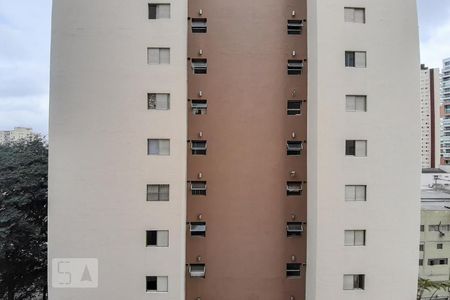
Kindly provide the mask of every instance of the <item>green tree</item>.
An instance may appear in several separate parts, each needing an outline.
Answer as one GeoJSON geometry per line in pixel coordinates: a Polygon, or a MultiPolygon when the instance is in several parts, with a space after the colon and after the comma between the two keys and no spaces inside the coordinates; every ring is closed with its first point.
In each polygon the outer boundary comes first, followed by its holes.
{"type": "Polygon", "coordinates": [[[450,287],[450,281],[432,281],[428,279],[420,278],[419,276],[418,283],[418,287],[417,300],[421,300],[423,299],[423,295],[425,291],[432,292],[430,299],[432,299],[439,290],[443,290],[447,289],[447,291],[450,287]]]}
{"type": "Polygon", "coordinates": [[[48,147],[46,142],[43,138],[36,136],[27,140],[0,145],[0,298],[11,300],[34,299],[39,296],[43,299],[47,299],[47,196],[48,162],[48,147]]]}

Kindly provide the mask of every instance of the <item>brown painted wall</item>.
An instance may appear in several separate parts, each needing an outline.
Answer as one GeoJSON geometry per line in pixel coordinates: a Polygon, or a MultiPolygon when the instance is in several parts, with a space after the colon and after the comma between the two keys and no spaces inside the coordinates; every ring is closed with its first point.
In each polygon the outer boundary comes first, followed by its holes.
{"type": "Polygon", "coordinates": [[[286,238],[286,222],[291,221],[291,214],[297,215],[296,221],[306,221],[306,184],[302,196],[286,196],[286,181],[306,181],[306,145],[301,157],[287,157],[286,152],[286,140],[292,140],[291,135],[295,131],[298,141],[306,140],[306,103],[304,103],[301,116],[288,116],[286,112],[287,100],[306,100],[307,90],[306,72],[307,62],[302,76],[287,76],[287,59],[306,59],[306,25],[302,35],[287,35],[287,20],[292,18],[291,13],[296,10],[296,19],[306,19],[306,1],[280,0],[252,0],[230,1],[208,0],[189,0],[189,17],[199,17],[199,9],[203,10],[203,17],[208,19],[208,33],[191,33],[189,25],[188,58],[208,58],[208,75],[195,75],[188,69],[189,99],[208,99],[208,114],[199,116],[188,113],[188,137],[192,140],[202,139],[208,142],[207,156],[193,156],[188,145],[188,180],[198,180],[198,173],[202,173],[208,187],[207,196],[192,196],[188,189],[188,222],[195,221],[200,213],[207,224],[207,238],[191,237],[187,231],[187,263],[196,263],[198,255],[206,266],[206,279],[186,278],[187,300],[201,299],[228,300],[232,299],[269,300],[290,299],[291,295],[298,299],[304,299],[305,289],[305,268],[302,269],[302,277],[297,279],[287,279],[285,269],[292,256],[296,255],[296,262],[306,263],[306,232],[302,237],[286,238]],[[291,178],[290,171],[296,171],[296,176],[291,178]],[[292,50],[297,52],[296,57],[292,57],[292,50]],[[199,91],[203,91],[203,97],[198,96],[199,91]],[[203,132],[203,137],[199,138],[199,132],[203,132]],[[197,54],[201,48],[203,55],[197,54]],[[296,96],[291,95],[295,88],[296,96]]]}

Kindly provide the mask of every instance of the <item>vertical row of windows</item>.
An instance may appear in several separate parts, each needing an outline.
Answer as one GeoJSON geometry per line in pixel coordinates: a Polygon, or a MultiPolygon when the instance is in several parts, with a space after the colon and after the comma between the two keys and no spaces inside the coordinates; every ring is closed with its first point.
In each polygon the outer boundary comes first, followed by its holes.
{"type": "MultiPolygon", "coordinates": [[[[346,112],[367,112],[367,95],[355,95],[350,94],[345,96],[345,108],[346,112]]],[[[367,68],[367,51],[345,51],[345,67],[352,68],[367,68]]],[[[345,155],[356,157],[367,157],[367,140],[346,140],[345,145],[345,155]]],[[[367,201],[367,185],[345,185],[345,201],[367,201]]],[[[366,246],[366,230],[357,230],[344,230],[344,246],[366,246]]],[[[365,274],[343,274],[343,290],[365,290],[365,274]]],[[[357,23],[364,24],[366,21],[366,13],[365,8],[344,7],[344,21],[348,23],[357,23]]]]}
{"type": "MultiPolygon", "coordinates": [[[[170,93],[152,92],[147,94],[147,110],[163,111],[170,109],[170,93]]],[[[166,47],[149,47],[147,50],[147,64],[152,65],[166,65],[170,64],[170,48],[166,47]]],[[[146,247],[169,247],[169,230],[146,230],[146,247]]],[[[147,184],[147,191],[146,200],[151,202],[158,201],[169,201],[169,191],[170,189],[168,184],[147,184]]],[[[152,156],[161,155],[165,156],[170,155],[170,139],[151,138],[147,142],[147,154],[152,156]]],[[[164,3],[148,3],[148,17],[150,20],[163,19],[170,19],[171,15],[171,5],[164,3]]],[[[168,276],[146,276],[146,291],[150,293],[159,292],[168,292],[168,276]]]]}

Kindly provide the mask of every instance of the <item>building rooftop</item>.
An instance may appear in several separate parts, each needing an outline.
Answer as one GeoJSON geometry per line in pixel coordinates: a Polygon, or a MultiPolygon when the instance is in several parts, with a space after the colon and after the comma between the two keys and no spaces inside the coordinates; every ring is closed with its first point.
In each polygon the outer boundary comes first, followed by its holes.
{"type": "Polygon", "coordinates": [[[426,168],[422,169],[422,174],[432,174],[443,173],[447,173],[446,171],[439,168],[426,168]]]}
{"type": "Polygon", "coordinates": [[[438,211],[443,210],[450,210],[450,190],[436,189],[426,189],[421,191],[421,206],[422,210],[434,210],[438,211]]]}

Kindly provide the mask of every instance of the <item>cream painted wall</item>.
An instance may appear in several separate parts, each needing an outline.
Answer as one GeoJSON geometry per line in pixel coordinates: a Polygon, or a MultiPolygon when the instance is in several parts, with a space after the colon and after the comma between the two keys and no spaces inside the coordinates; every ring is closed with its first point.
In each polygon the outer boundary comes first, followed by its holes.
{"type": "Polygon", "coordinates": [[[416,2],[412,0],[387,1],[350,0],[346,1],[324,0],[308,2],[309,75],[308,118],[308,234],[307,300],[340,299],[344,300],[414,299],[416,292],[419,231],[420,141],[419,80],[419,50],[416,2]],[[368,94],[368,111],[364,113],[345,113],[345,94],[368,94]],[[344,184],[366,184],[368,188],[368,202],[344,202],[344,184]],[[345,139],[368,139],[368,154],[366,158],[345,157],[345,139]],[[367,69],[344,68],[344,54],[346,50],[367,51],[367,69]],[[346,229],[367,229],[366,247],[344,247],[344,233],[346,229]],[[343,274],[366,274],[365,291],[343,291],[343,274]],[[346,7],[366,7],[366,24],[344,23],[344,9],[346,7]]]}
{"type": "Polygon", "coordinates": [[[99,289],[50,289],[50,300],[149,299],[167,299],[178,300],[184,298],[186,186],[186,106],[187,1],[163,1],[171,4],[171,20],[148,20],[148,1],[96,0],[55,0],[53,6],[53,23],[50,115],[49,232],[49,259],[56,258],[99,258],[99,289]],[[146,186],[150,183],[170,183],[170,202],[152,203],[146,201],[146,186]],[[145,233],[147,229],[170,230],[170,244],[168,248],[145,248],[145,233]],[[148,111],[146,98],[148,92],[171,92],[171,109],[167,111],[148,111]],[[171,47],[171,65],[151,66],[147,64],[147,47],[171,47]],[[147,155],[147,138],[171,138],[171,156],[151,157],[147,155]],[[145,275],[169,276],[169,292],[150,295],[146,294],[145,275]]]}
{"type": "MultiPolygon", "coordinates": [[[[420,235],[420,243],[424,245],[424,251],[420,251],[420,258],[423,259],[423,266],[419,266],[419,276],[428,279],[435,281],[445,281],[450,279],[450,265],[440,265],[428,266],[428,260],[431,259],[446,258],[450,260],[450,232],[443,231],[446,235],[442,236],[436,231],[429,231],[429,225],[436,225],[440,224],[445,225],[450,224],[450,211],[446,210],[438,210],[422,209],[421,216],[421,224],[424,225],[424,230],[420,235]],[[437,249],[437,244],[443,244],[443,249],[437,249]]],[[[443,290],[440,290],[435,294],[441,296],[449,296],[449,293],[443,290]]],[[[425,291],[424,295],[426,297],[430,297],[433,291],[429,293],[425,291]]]]}

